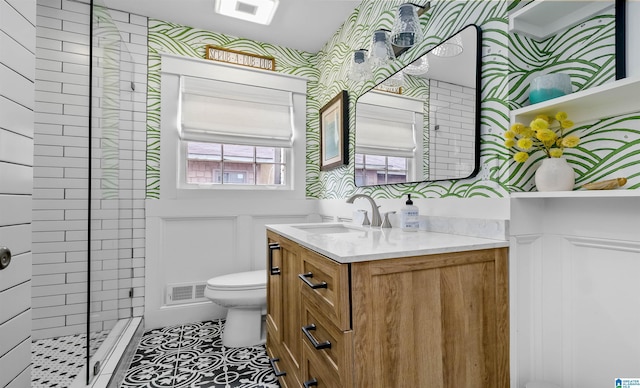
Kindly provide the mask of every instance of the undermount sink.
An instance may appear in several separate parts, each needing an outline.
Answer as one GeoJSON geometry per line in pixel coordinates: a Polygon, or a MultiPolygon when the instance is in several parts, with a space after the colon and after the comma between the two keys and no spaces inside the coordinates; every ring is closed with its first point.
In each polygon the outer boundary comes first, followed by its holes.
{"type": "Polygon", "coordinates": [[[326,234],[349,233],[353,233],[362,232],[362,229],[357,228],[353,227],[343,224],[310,224],[306,225],[297,225],[293,227],[313,234],[326,234]]]}

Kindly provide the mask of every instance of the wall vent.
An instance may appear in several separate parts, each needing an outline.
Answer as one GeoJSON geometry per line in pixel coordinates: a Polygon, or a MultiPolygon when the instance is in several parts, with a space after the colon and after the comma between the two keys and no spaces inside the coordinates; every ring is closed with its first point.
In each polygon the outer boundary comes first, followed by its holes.
{"type": "Polygon", "coordinates": [[[166,305],[186,304],[196,302],[205,301],[208,299],[203,295],[206,288],[206,283],[182,283],[180,284],[169,284],[166,288],[166,305]]]}
{"type": "Polygon", "coordinates": [[[206,284],[196,284],[195,287],[195,299],[200,299],[205,298],[205,297],[204,293],[206,288],[206,284]]]}

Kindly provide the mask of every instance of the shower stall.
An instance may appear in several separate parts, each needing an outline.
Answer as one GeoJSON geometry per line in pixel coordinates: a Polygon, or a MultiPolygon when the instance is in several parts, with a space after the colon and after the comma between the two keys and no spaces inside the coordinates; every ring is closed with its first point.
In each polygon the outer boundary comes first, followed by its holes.
{"type": "Polygon", "coordinates": [[[146,55],[139,46],[134,53],[129,48],[131,33],[121,28],[122,13],[108,10],[101,1],[61,0],[59,6],[55,2],[38,0],[36,94],[36,126],[34,140],[33,303],[32,386],[51,386],[54,381],[60,386],[114,386],[121,378],[118,371],[127,366],[128,358],[123,356],[141,333],[144,291],[144,216],[145,168],[146,55]]]}

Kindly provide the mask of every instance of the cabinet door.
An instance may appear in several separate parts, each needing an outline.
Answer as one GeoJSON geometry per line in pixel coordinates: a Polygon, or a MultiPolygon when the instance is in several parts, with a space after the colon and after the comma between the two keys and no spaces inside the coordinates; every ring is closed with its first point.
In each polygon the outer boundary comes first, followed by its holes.
{"type": "Polygon", "coordinates": [[[492,249],[359,263],[353,263],[352,269],[355,378],[357,387],[509,388],[509,348],[507,268],[507,249],[492,249]]]}
{"type": "Polygon", "coordinates": [[[283,317],[282,290],[282,273],[281,275],[282,261],[281,246],[277,237],[268,233],[268,258],[267,269],[268,273],[267,284],[267,313],[266,317],[268,333],[268,340],[271,342],[272,348],[280,346],[282,339],[282,321],[283,317]]]}
{"type": "Polygon", "coordinates": [[[268,243],[278,243],[278,249],[271,249],[271,254],[268,265],[269,272],[267,318],[268,335],[267,340],[272,353],[271,357],[279,359],[279,365],[283,365],[281,371],[287,373],[280,378],[290,386],[299,386],[300,376],[300,364],[302,352],[301,335],[301,310],[300,281],[297,276],[301,271],[300,246],[276,234],[268,232],[268,243]]]}
{"type": "Polygon", "coordinates": [[[298,275],[301,271],[300,246],[287,240],[281,241],[283,261],[282,266],[283,295],[282,293],[283,318],[282,327],[283,327],[282,346],[290,362],[294,374],[297,381],[300,381],[299,374],[301,355],[302,351],[301,336],[301,290],[298,275]]]}

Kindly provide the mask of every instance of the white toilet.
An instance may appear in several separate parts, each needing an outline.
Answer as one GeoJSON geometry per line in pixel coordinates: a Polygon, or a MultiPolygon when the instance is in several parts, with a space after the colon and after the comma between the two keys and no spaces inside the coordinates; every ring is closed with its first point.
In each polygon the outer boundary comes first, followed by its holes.
{"type": "Polygon", "coordinates": [[[262,317],[266,312],[266,291],[267,273],[265,269],[254,271],[228,274],[209,279],[204,295],[215,303],[228,309],[222,336],[223,345],[230,347],[244,347],[264,344],[266,340],[266,332],[262,317]]]}

